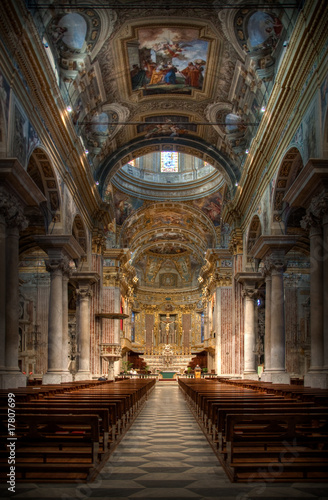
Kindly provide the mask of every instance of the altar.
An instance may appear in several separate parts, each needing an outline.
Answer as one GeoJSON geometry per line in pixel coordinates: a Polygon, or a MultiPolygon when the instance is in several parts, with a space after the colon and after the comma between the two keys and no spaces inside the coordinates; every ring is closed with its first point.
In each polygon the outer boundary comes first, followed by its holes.
{"type": "Polygon", "coordinates": [[[177,372],[175,371],[161,371],[160,374],[162,375],[163,379],[173,379],[177,372]]]}

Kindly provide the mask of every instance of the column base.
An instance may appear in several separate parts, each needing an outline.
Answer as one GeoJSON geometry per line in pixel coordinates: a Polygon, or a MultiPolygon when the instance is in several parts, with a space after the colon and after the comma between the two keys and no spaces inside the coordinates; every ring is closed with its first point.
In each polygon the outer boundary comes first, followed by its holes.
{"type": "Polygon", "coordinates": [[[257,381],[259,379],[258,374],[257,372],[253,371],[251,372],[243,372],[242,378],[248,380],[255,380],[257,381]]]}
{"type": "Polygon", "coordinates": [[[78,371],[75,375],[75,381],[80,381],[91,380],[91,373],[86,371],[78,371]]]}
{"type": "Polygon", "coordinates": [[[26,387],[27,383],[27,376],[18,371],[17,372],[13,372],[7,371],[8,372],[4,372],[0,373],[0,388],[3,389],[12,389],[20,387],[26,387]]]}
{"type": "Polygon", "coordinates": [[[290,384],[290,376],[288,373],[284,372],[267,372],[263,371],[261,378],[261,381],[266,382],[270,382],[276,384],[290,384]]]}
{"type": "Polygon", "coordinates": [[[68,372],[49,372],[45,374],[44,374],[42,378],[42,384],[44,385],[59,384],[72,381],[72,375],[68,372]]]}
{"type": "Polygon", "coordinates": [[[73,377],[71,373],[67,371],[64,371],[61,376],[62,378],[62,382],[71,382],[73,381],[73,377]]]}
{"type": "Polygon", "coordinates": [[[312,387],[313,388],[317,388],[328,389],[328,373],[326,372],[308,372],[308,373],[304,375],[304,386],[312,387]]]}

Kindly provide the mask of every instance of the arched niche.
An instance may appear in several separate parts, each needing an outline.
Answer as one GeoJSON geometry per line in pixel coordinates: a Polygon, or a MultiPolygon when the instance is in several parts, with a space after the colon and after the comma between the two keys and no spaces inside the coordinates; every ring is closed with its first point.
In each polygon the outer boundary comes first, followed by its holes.
{"type": "Polygon", "coordinates": [[[286,222],[290,211],[290,207],[284,200],[285,195],[299,174],[303,167],[303,162],[300,151],[295,147],[291,147],[285,154],[283,158],[277,175],[275,179],[275,183],[273,187],[272,208],[271,213],[272,213],[271,230],[272,234],[286,234],[286,222]]]}

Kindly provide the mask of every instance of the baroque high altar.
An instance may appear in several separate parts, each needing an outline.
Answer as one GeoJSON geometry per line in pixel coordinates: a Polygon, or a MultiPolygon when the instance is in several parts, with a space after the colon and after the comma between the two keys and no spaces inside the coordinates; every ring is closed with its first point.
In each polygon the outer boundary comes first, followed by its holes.
{"type": "Polygon", "coordinates": [[[218,375],[285,383],[294,378],[311,387],[328,387],[328,42],[328,3],[321,0],[267,2],[266,8],[253,2],[239,3],[207,2],[205,10],[194,2],[146,1],[132,9],[130,3],[106,9],[96,0],[78,8],[67,0],[48,2],[3,0],[0,24],[0,346],[0,384],[1,388],[24,386],[31,377],[49,384],[117,375],[130,362],[137,368],[144,364],[154,373],[166,369],[182,372],[194,361],[218,375]]]}

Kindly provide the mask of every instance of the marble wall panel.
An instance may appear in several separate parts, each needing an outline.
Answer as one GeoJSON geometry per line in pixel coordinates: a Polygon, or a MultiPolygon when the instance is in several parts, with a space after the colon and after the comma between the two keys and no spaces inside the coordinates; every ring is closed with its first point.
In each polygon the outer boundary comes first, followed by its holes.
{"type": "Polygon", "coordinates": [[[183,340],[183,347],[188,348],[189,350],[190,342],[191,319],[191,315],[190,313],[188,314],[183,314],[182,316],[182,320],[183,340]]]}

